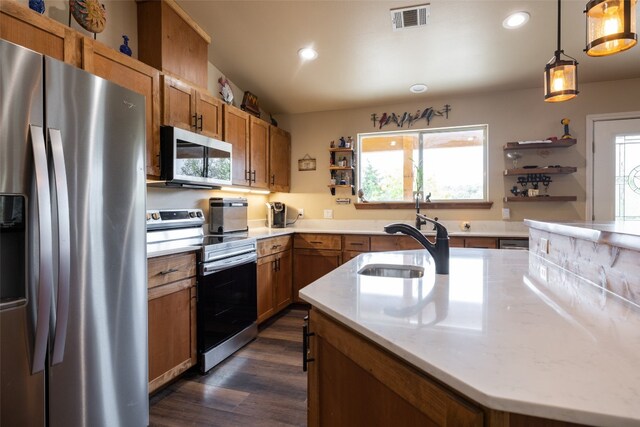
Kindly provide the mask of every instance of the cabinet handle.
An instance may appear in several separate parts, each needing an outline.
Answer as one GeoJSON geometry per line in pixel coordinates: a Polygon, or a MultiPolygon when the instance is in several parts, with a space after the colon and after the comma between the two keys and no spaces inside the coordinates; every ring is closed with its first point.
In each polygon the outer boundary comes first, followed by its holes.
{"type": "Polygon", "coordinates": [[[201,131],[203,130],[203,116],[202,114],[198,117],[199,125],[197,128],[200,132],[201,131]]]}
{"type": "Polygon", "coordinates": [[[271,185],[275,185],[275,174],[272,174],[271,181],[271,185]]]}
{"type": "Polygon", "coordinates": [[[303,325],[303,330],[302,334],[303,342],[303,372],[307,372],[307,364],[316,360],[308,357],[309,349],[308,338],[316,334],[308,331],[308,316],[305,316],[304,319],[305,323],[303,325]]]}
{"type": "Polygon", "coordinates": [[[251,173],[253,177],[253,178],[249,180],[254,183],[256,182],[256,170],[253,170],[251,173]]]}
{"type": "Polygon", "coordinates": [[[276,271],[280,271],[280,258],[279,258],[277,259],[276,260],[276,271]]]}
{"type": "Polygon", "coordinates": [[[360,242],[353,242],[348,244],[351,246],[361,246],[364,244],[360,242]]]}
{"type": "Polygon", "coordinates": [[[270,248],[273,250],[277,249],[278,248],[282,246],[279,244],[276,245],[274,245],[270,248]]]}
{"type": "Polygon", "coordinates": [[[197,130],[197,123],[198,117],[197,119],[197,114],[193,114],[193,124],[190,126],[196,130],[197,130]]]}
{"type": "Polygon", "coordinates": [[[165,275],[177,272],[180,270],[175,268],[171,268],[168,270],[160,271],[159,274],[161,275],[165,275]]]}
{"type": "Polygon", "coordinates": [[[310,243],[315,244],[321,244],[324,242],[320,241],[310,241],[310,243]]]}
{"type": "Polygon", "coordinates": [[[277,270],[277,260],[273,260],[275,261],[272,261],[272,272],[276,272],[277,270]]]}
{"type": "Polygon", "coordinates": [[[250,173],[250,171],[249,170],[245,170],[245,181],[247,181],[251,182],[250,173]]]}

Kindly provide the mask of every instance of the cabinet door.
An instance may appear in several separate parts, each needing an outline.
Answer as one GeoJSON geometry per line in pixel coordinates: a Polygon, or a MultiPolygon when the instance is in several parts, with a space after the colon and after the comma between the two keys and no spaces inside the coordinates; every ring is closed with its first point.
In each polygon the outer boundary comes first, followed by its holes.
{"type": "Polygon", "coordinates": [[[222,105],[221,101],[205,93],[198,91],[196,94],[196,111],[198,118],[198,132],[209,137],[217,139],[222,139],[222,105]]]}
{"type": "Polygon", "coordinates": [[[277,255],[278,257],[278,268],[276,273],[275,288],[274,292],[275,296],[275,311],[278,312],[287,307],[292,301],[292,250],[287,250],[277,255]]]}
{"type": "Polygon", "coordinates": [[[159,126],[160,116],[159,93],[159,71],[137,60],[125,55],[89,38],[83,38],[82,68],[87,71],[145,96],[146,132],[146,173],[151,177],[160,177],[160,143],[159,126]]]}
{"type": "Polygon", "coordinates": [[[39,14],[30,9],[24,4],[12,1],[0,1],[0,38],[25,47],[35,51],[75,66],[81,66],[80,34],[68,27],[48,17],[39,14]]]}
{"type": "Polygon", "coordinates": [[[272,255],[260,258],[257,260],[257,322],[260,323],[266,320],[274,314],[274,286],[276,262],[277,255],[272,255]]]}
{"type": "Polygon", "coordinates": [[[193,339],[195,335],[192,329],[192,289],[195,285],[195,279],[188,279],[161,286],[149,290],[148,313],[149,373],[149,392],[152,392],[162,385],[179,375],[193,365],[193,351],[195,344],[193,339]]]}
{"type": "Polygon", "coordinates": [[[250,116],[250,161],[251,181],[250,186],[258,188],[268,188],[268,177],[269,167],[268,163],[269,157],[269,127],[268,123],[253,116],[250,116]]]}
{"type": "Polygon", "coordinates": [[[248,168],[249,122],[249,114],[229,105],[223,105],[224,129],[223,136],[223,140],[232,144],[232,184],[237,185],[249,185],[248,175],[247,177],[248,168]]]}
{"type": "Polygon", "coordinates": [[[342,254],[342,262],[343,264],[347,262],[361,254],[367,253],[368,252],[352,251],[343,251],[342,254]]]}
{"type": "Polygon", "coordinates": [[[196,114],[195,111],[195,99],[196,93],[194,88],[187,84],[169,76],[163,75],[162,78],[163,82],[162,87],[163,91],[162,96],[163,106],[162,125],[178,127],[186,130],[195,131],[196,114]]]}
{"type": "Polygon", "coordinates": [[[270,168],[269,177],[269,187],[271,191],[286,192],[290,192],[291,144],[291,137],[289,133],[272,125],[270,128],[269,164],[270,168]]]}
{"type": "Polygon", "coordinates": [[[323,276],[338,267],[341,263],[341,252],[333,250],[296,249],[294,252],[293,273],[293,297],[295,302],[304,302],[298,296],[298,291],[312,282],[323,276]]]}

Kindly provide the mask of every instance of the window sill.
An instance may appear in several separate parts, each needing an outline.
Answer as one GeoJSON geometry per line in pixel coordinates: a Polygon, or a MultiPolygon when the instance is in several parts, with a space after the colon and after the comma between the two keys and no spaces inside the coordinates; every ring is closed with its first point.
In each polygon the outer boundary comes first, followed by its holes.
{"type": "MultiPolygon", "coordinates": [[[[445,202],[440,201],[436,202],[420,202],[420,208],[429,209],[489,209],[493,206],[493,201],[471,201],[467,202],[463,201],[457,201],[445,202]]],[[[354,203],[354,207],[357,209],[369,210],[382,209],[404,209],[411,210],[415,209],[415,202],[367,202],[363,203],[354,203]]]]}

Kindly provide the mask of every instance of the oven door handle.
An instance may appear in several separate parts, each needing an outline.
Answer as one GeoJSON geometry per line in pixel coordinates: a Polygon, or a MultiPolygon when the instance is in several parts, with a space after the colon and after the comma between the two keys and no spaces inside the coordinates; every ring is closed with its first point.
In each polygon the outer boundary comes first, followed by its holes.
{"type": "Polygon", "coordinates": [[[218,261],[214,263],[203,264],[202,267],[201,274],[205,276],[228,269],[240,265],[257,261],[257,256],[255,252],[244,256],[240,256],[228,259],[218,261]]]}
{"type": "Polygon", "coordinates": [[[210,263],[215,262],[222,261],[238,256],[246,254],[253,254],[255,257],[255,246],[251,246],[250,248],[241,249],[233,252],[227,252],[222,254],[214,255],[210,256],[204,263],[210,263]]]}

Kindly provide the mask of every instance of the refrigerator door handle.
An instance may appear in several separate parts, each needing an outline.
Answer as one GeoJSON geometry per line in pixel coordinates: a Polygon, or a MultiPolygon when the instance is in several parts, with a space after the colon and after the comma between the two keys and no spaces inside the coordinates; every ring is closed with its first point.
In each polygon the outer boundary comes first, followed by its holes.
{"type": "Polygon", "coordinates": [[[32,147],[34,163],[38,222],[39,271],[37,289],[37,315],[32,370],[33,374],[44,370],[49,332],[49,325],[53,281],[52,250],[51,244],[52,238],[51,203],[46,150],[43,130],[40,126],[30,125],[30,136],[32,147]]]}
{"type": "Polygon", "coordinates": [[[51,146],[57,203],[58,235],[58,277],[55,336],[53,342],[53,351],[51,364],[55,365],[63,361],[66,340],[69,311],[70,271],[70,260],[71,256],[70,241],[69,197],[67,183],[66,165],[65,165],[61,133],[59,129],[48,129],[51,146]]]}

